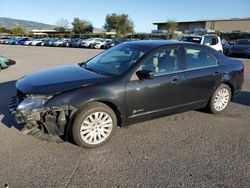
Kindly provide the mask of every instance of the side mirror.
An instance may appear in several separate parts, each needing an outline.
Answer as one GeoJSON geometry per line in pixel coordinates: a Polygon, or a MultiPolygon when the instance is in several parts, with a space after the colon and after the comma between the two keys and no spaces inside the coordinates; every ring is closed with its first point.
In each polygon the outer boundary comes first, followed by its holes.
{"type": "Polygon", "coordinates": [[[136,72],[136,74],[140,80],[149,79],[153,79],[154,75],[152,71],[148,70],[140,70],[136,72]]]}
{"type": "Polygon", "coordinates": [[[87,63],[87,61],[84,61],[77,64],[80,66],[82,66],[87,63]]]}

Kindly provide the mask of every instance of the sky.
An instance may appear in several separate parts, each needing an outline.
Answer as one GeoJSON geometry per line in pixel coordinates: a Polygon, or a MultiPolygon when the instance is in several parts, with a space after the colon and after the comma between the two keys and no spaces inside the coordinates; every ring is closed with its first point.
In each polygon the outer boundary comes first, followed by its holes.
{"type": "Polygon", "coordinates": [[[151,23],[170,20],[181,21],[191,20],[210,19],[237,18],[250,17],[250,0],[122,0],[45,0],[0,0],[0,17],[6,17],[40,22],[50,24],[54,24],[62,18],[67,19],[71,23],[75,17],[79,17],[81,19],[89,20],[97,28],[102,28],[105,22],[105,18],[107,14],[115,13],[120,14],[124,13],[129,15],[129,17],[134,23],[136,32],[150,32],[157,27],[151,23]]]}

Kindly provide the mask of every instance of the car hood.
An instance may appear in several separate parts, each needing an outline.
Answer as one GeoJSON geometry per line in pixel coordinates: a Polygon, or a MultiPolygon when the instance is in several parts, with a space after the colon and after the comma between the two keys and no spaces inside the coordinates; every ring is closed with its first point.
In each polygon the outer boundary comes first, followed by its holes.
{"type": "Polygon", "coordinates": [[[85,69],[76,64],[77,65],[69,65],[61,66],[40,71],[29,74],[22,78],[17,81],[16,84],[17,89],[21,91],[26,94],[33,94],[52,95],[63,92],[73,89],[104,81],[110,77],[99,74],[85,69]]]}

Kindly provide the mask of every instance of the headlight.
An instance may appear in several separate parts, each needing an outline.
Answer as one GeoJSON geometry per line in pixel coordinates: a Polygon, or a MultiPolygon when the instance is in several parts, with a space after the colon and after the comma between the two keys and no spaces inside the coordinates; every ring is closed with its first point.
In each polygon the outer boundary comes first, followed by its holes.
{"type": "Polygon", "coordinates": [[[35,109],[39,109],[43,107],[43,105],[53,96],[31,96],[26,98],[18,105],[17,109],[21,111],[23,110],[27,111],[31,111],[35,109]]]}

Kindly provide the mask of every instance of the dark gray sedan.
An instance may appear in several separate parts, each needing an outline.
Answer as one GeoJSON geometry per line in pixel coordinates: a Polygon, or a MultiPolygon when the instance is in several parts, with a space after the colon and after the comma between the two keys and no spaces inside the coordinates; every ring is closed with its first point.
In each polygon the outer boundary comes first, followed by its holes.
{"type": "Polygon", "coordinates": [[[221,53],[207,46],[198,44],[172,41],[153,41],[139,41],[120,44],[105,51],[84,63],[52,68],[27,75],[16,82],[17,93],[10,103],[10,112],[18,123],[26,123],[24,131],[31,135],[35,135],[40,130],[49,135],[72,136],[73,140],[80,146],[91,148],[101,145],[109,140],[117,127],[173,113],[203,108],[207,107],[211,112],[216,114],[221,113],[227,108],[230,101],[241,90],[244,78],[244,66],[241,61],[228,58],[221,53]]]}
{"type": "Polygon", "coordinates": [[[241,39],[239,40],[230,48],[228,52],[229,52],[228,55],[241,55],[250,57],[250,39],[241,39]]]}

